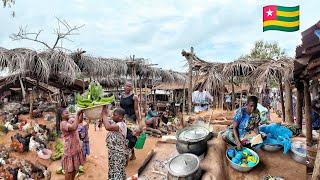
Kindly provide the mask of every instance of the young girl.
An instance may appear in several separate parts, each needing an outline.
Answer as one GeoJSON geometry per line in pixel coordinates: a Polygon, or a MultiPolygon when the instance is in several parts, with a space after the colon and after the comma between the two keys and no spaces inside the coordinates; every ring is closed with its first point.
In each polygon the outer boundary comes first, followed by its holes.
{"type": "Polygon", "coordinates": [[[81,118],[80,123],[78,126],[78,131],[80,139],[82,145],[82,149],[85,160],[86,158],[86,156],[90,154],[89,139],[88,131],[89,125],[88,123],[84,123],[82,119],[81,118]]]}
{"type": "Polygon", "coordinates": [[[69,120],[69,114],[67,110],[62,111],[62,121],[60,124],[60,128],[62,132],[62,136],[64,141],[64,154],[62,158],[62,166],[65,172],[65,180],[72,180],[75,178],[76,172],[81,164],[82,166],[84,162],[84,158],[82,150],[80,145],[80,141],[77,129],[79,122],[82,120],[83,116],[83,112],[81,111],[77,112],[76,118],[75,119],[71,118],[69,120]]]}
{"type": "Polygon", "coordinates": [[[106,106],[104,106],[102,112],[102,120],[105,127],[105,128],[108,132],[106,139],[106,141],[108,149],[109,170],[108,175],[108,179],[111,180],[117,180],[126,179],[125,167],[127,162],[128,153],[126,135],[127,137],[127,127],[125,123],[123,117],[124,119],[125,112],[124,110],[120,108],[114,110],[113,114],[111,119],[107,119],[108,111],[106,106]]]}

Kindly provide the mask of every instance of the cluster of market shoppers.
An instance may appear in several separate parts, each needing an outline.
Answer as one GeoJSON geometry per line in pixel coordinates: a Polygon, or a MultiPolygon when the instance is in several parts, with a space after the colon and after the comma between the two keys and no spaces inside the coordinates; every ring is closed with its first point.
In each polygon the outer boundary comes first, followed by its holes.
{"type": "MultiPolygon", "coordinates": [[[[138,110],[138,97],[132,93],[132,83],[127,82],[124,89],[125,93],[121,96],[120,105],[121,108],[114,109],[112,115],[110,108],[104,105],[101,114],[101,119],[104,126],[108,133],[107,132],[106,142],[108,150],[108,164],[109,168],[108,175],[108,180],[118,180],[126,178],[125,167],[129,159],[134,160],[135,159],[134,148],[135,141],[141,132],[141,117],[138,110]],[[126,123],[130,121],[137,125],[130,129],[128,128],[126,123]]],[[[64,155],[62,159],[62,166],[65,172],[65,180],[73,180],[80,166],[84,164],[86,155],[90,154],[88,131],[87,126],[82,124],[85,117],[84,116],[83,111],[78,111],[75,118],[70,118],[67,108],[62,113],[62,121],[60,124],[60,128],[62,133],[62,137],[64,141],[64,155]]]]}

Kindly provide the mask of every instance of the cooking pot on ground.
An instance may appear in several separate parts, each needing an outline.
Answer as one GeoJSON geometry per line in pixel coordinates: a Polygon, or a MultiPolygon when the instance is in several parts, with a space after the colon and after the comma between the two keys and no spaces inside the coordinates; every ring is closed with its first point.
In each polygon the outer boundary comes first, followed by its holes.
{"type": "Polygon", "coordinates": [[[176,146],[177,150],[180,154],[185,153],[191,153],[196,155],[199,156],[203,154],[207,151],[207,141],[212,138],[212,133],[206,127],[200,126],[190,126],[179,131],[176,135],[177,141],[176,146]]]}
{"type": "Polygon", "coordinates": [[[198,157],[196,155],[188,153],[183,153],[185,154],[180,154],[176,156],[170,160],[167,166],[168,170],[168,174],[167,176],[168,180],[197,180],[201,179],[202,171],[199,166],[200,165],[200,161],[198,157]]]}

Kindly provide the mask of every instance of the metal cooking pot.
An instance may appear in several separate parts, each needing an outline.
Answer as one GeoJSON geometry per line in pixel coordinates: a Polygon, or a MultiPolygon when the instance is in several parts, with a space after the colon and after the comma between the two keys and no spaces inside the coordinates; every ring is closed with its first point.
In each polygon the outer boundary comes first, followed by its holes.
{"type": "Polygon", "coordinates": [[[199,166],[200,165],[200,161],[198,157],[196,155],[188,153],[183,153],[185,154],[180,154],[176,156],[170,160],[167,166],[168,170],[168,174],[167,176],[168,180],[198,180],[201,178],[202,172],[199,166]]]}
{"type": "Polygon", "coordinates": [[[190,126],[179,131],[176,135],[177,141],[176,146],[177,150],[180,154],[185,153],[191,153],[196,155],[199,156],[206,152],[207,150],[207,141],[212,137],[212,133],[206,128],[202,126],[190,126]]]}

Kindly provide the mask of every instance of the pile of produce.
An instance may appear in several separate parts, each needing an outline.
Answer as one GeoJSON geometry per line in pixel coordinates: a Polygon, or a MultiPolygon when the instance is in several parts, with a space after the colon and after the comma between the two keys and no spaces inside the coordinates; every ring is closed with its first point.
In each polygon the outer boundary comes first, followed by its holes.
{"type": "Polygon", "coordinates": [[[228,158],[234,163],[242,167],[253,167],[257,165],[258,161],[258,157],[257,157],[253,154],[247,149],[246,148],[241,150],[237,150],[233,148],[229,148],[227,151],[228,158]]]}
{"type": "Polygon", "coordinates": [[[59,140],[58,139],[55,145],[55,152],[51,157],[52,160],[55,161],[61,159],[64,153],[64,146],[63,141],[59,140]]]}
{"type": "Polygon", "coordinates": [[[103,97],[103,91],[102,86],[96,83],[90,83],[88,90],[85,94],[86,94],[84,97],[79,94],[76,95],[76,99],[77,105],[79,108],[88,108],[101,105],[111,104],[115,99],[115,97],[114,96],[108,97],[107,98],[103,97]]]}

